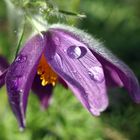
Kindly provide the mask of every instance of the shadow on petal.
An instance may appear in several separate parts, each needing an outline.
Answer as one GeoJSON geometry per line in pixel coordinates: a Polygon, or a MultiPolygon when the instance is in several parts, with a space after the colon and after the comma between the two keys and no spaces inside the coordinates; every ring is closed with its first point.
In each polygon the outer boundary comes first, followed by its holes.
{"type": "Polygon", "coordinates": [[[2,56],[0,56],[0,89],[5,83],[5,78],[7,71],[8,66],[9,68],[9,64],[6,59],[2,56]]]}
{"type": "Polygon", "coordinates": [[[120,60],[114,56],[112,55],[114,54],[109,54],[112,56],[108,57],[105,57],[107,54],[105,56],[103,55],[104,53],[102,54],[95,52],[94,51],[93,49],[92,52],[100,62],[103,66],[104,67],[104,71],[108,70],[106,69],[107,67],[111,70],[115,72],[114,73],[116,77],[115,79],[111,74],[111,71],[110,73],[107,73],[111,75],[107,76],[109,75],[104,75],[108,78],[109,76],[111,80],[112,81],[115,83],[116,83],[117,80],[117,82],[116,86],[117,85],[121,87],[124,86],[124,88],[128,90],[130,96],[136,103],[140,103],[140,88],[138,80],[135,75],[129,67],[120,60]]]}
{"type": "Polygon", "coordinates": [[[40,76],[36,75],[34,81],[33,82],[32,89],[36,96],[39,98],[42,110],[43,109],[47,109],[49,105],[51,97],[52,97],[53,87],[51,84],[45,85],[47,86],[42,86],[41,83],[40,76]]]}

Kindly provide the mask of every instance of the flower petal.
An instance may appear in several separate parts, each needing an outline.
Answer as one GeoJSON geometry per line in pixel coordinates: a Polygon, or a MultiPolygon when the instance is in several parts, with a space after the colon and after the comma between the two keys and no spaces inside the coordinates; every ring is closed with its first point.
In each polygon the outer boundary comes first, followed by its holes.
{"type": "Polygon", "coordinates": [[[124,86],[123,83],[120,78],[118,74],[113,68],[109,67],[106,65],[104,64],[106,63],[102,63],[103,67],[106,80],[106,83],[108,87],[118,87],[116,86],[123,87],[124,86]]]}
{"type": "Polygon", "coordinates": [[[107,107],[108,103],[108,99],[106,93],[106,87],[104,75],[103,71],[102,66],[99,61],[95,58],[91,52],[87,47],[87,46],[78,40],[73,36],[70,35],[69,32],[64,32],[60,30],[50,29],[50,30],[47,35],[47,42],[46,57],[50,65],[59,76],[64,80],[74,93],[77,98],[78,98],[85,108],[86,108],[93,114],[97,116],[107,107]],[[52,51],[52,50],[52,49],[56,51],[52,51]]]}
{"type": "Polygon", "coordinates": [[[19,126],[22,128],[26,127],[25,126],[25,114],[27,102],[29,91],[31,87],[33,80],[37,70],[37,66],[38,64],[43,51],[44,51],[46,40],[45,36],[43,37],[39,35],[36,35],[28,41],[27,42],[14,61],[9,68],[6,78],[6,83],[8,94],[10,104],[13,111],[19,123],[19,126]]]}
{"type": "Polygon", "coordinates": [[[60,77],[58,77],[58,80],[59,84],[60,84],[67,89],[68,89],[68,86],[64,80],[60,77]]]}
{"type": "Polygon", "coordinates": [[[9,66],[8,62],[7,61],[4,57],[0,56],[0,89],[5,83],[5,78],[7,70],[7,69],[9,66]]]}
{"type": "Polygon", "coordinates": [[[52,96],[53,86],[51,84],[44,86],[41,85],[41,81],[39,76],[37,75],[36,74],[32,87],[33,92],[37,95],[41,103],[42,110],[43,109],[47,109],[50,103],[50,100],[52,96]]]}
{"type": "MultiPolygon", "coordinates": [[[[91,51],[93,52],[93,53],[99,61],[100,61],[106,71],[106,68],[112,69],[114,72],[116,77],[119,78],[118,81],[118,86],[124,86],[124,88],[128,90],[130,96],[136,103],[140,103],[140,88],[138,80],[130,68],[120,60],[118,59],[114,56],[110,54],[107,54],[111,56],[110,57],[106,57],[105,54],[103,57],[103,54],[91,51]]],[[[110,75],[114,81],[114,83],[117,79],[111,75],[110,75]]]]}
{"type": "Polygon", "coordinates": [[[103,67],[105,72],[108,71],[108,68],[115,73],[115,74],[107,76],[106,74],[105,76],[106,78],[111,80],[111,79],[119,86],[124,86],[128,91],[130,96],[136,103],[140,103],[140,88],[138,80],[135,75],[130,68],[115,56],[100,43],[88,34],[84,32],[73,27],[68,26],[59,24],[56,24],[51,27],[62,31],[65,32],[69,31],[69,35],[70,33],[73,37],[73,32],[75,37],[76,38],[85,44],[91,50],[92,50],[93,55],[99,60],[103,67]],[[117,82],[115,77],[115,76],[117,77],[117,82]]]}
{"type": "Polygon", "coordinates": [[[0,89],[5,83],[5,79],[7,71],[6,69],[0,76],[0,89]]]}
{"type": "Polygon", "coordinates": [[[9,67],[9,63],[7,61],[4,57],[0,56],[0,76],[2,72],[9,67]]]}

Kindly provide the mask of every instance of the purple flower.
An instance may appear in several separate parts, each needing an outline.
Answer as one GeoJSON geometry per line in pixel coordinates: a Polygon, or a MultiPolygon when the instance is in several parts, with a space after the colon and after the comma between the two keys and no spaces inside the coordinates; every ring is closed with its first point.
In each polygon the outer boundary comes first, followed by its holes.
{"type": "Polygon", "coordinates": [[[106,109],[108,105],[107,88],[113,86],[123,87],[128,90],[130,96],[136,103],[140,103],[140,90],[138,81],[134,74],[123,62],[118,59],[111,53],[106,49],[97,41],[92,37],[86,33],[75,28],[63,25],[56,24],[51,26],[47,31],[42,33],[43,36],[37,35],[28,40],[23,47],[19,53],[17,57],[8,69],[7,73],[0,80],[5,78],[8,95],[10,104],[13,111],[18,121],[21,128],[25,128],[25,115],[29,91],[31,88],[36,94],[39,98],[43,107],[48,107],[51,95],[54,87],[57,83],[61,83],[65,88],[69,87],[77,98],[88,111],[92,114],[96,116],[100,115],[100,113],[106,109]]]}
{"type": "Polygon", "coordinates": [[[5,78],[7,70],[7,69],[9,66],[8,62],[7,61],[4,57],[0,56],[0,89],[5,83],[5,78]]]}

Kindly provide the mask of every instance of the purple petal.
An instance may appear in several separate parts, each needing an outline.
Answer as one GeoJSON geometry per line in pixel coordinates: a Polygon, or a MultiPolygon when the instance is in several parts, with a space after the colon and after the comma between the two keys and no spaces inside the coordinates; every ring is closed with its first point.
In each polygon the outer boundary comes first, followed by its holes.
{"type": "Polygon", "coordinates": [[[0,89],[5,83],[5,78],[7,70],[7,69],[9,66],[8,62],[7,61],[4,57],[0,56],[0,89]]]}
{"type": "Polygon", "coordinates": [[[131,98],[137,103],[140,103],[140,88],[138,80],[135,75],[129,67],[116,57],[100,43],[88,34],[82,31],[75,28],[63,25],[57,24],[55,25],[53,25],[52,28],[56,28],[66,33],[68,30],[72,37],[73,36],[73,32],[76,39],[79,40],[85,44],[91,50],[92,50],[93,55],[99,60],[102,65],[104,69],[105,74],[106,73],[110,71],[113,73],[113,77],[112,75],[105,75],[105,77],[106,79],[115,82],[113,83],[117,83],[114,85],[123,86],[127,89],[129,93],[131,98]],[[116,79],[115,77],[117,77],[117,81],[116,79]]]}
{"type": "Polygon", "coordinates": [[[25,126],[25,114],[27,102],[29,91],[31,87],[33,80],[37,70],[37,66],[38,64],[43,51],[44,51],[46,41],[46,37],[45,36],[43,37],[39,35],[36,35],[28,41],[27,42],[14,61],[9,68],[6,78],[6,83],[8,94],[10,104],[13,111],[18,121],[21,128],[24,128],[25,126]]]}
{"type": "Polygon", "coordinates": [[[7,71],[6,69],[0,76],[0,89],[5,83],[5,79],[7,71]]]}
{"type": "Polygon", "coordinates": [[[50,65],[59,76],[64,80],[74,93],[77,98],[78,98],[85,108],[86,108],[93,114],[97,116],[107,107],[108,103],[108,99],[106,93],[106,87],[104,75],[103,71],[102,66],[99,61],[95,58],[91,52],[87,47],[87,46],[78,40],[73,36],[71,36],[68,32],[64,32],[60,30],[50,29],[50,30],[47,35],[47,42],[46,57],[50,65]]]}
{"type": "Polygon", "coordinates": [[[50,100],[52,96],[53,86],[51,84],[44,86],[41,85],[41,81],[39,76],[37,75],[36,74],[32,87],[33,92],[37,95],[40,101],[42,109],[47,109],[50,103],[50,100]]]}
{"type": "Polygon", "coordinates": [[[123,83],[120,78],[117,72],[111,67],[106,66],[105,63],[102,63],[103,67],[106,80],[106,83],[108,87],[118,87],[116,86],[123,87],[124,86],[123,83]]]}
{"type": "MultiPolygon", "coordinates": [[[[112,78],[115,83],[118,79],[117,85],[120,86],[124,86],[124,88],[128,90],[130,96],[136,103],[140,103],[140,88],[138,80],[130,68],[120,60],[110,54],[107,55],[110,55],[110,58],[105,56],[104,54],[104,56],[100,53],[99,53],[92,51],[93,53],[101,63],[103,65],[105,72],[107,68],[111,69],[115,74],[116,78],[111,75],[109,75],[111,78],[112,76],[112,78]]],[[[107,75],[105,76],[107,77],[109,76],[107,75]]]]}
{"type": "Polygon", "coordinates": [[[9,63],[7,61],[4,57],[0,56],[0,76],[2,72],[9,67],[9,63]]]}
{"type": "Polygon", "coordinates": [[[64,80],[60,77],[58,77],[58,82],[67,89],[68,87],[68,86],[64,80]]]}

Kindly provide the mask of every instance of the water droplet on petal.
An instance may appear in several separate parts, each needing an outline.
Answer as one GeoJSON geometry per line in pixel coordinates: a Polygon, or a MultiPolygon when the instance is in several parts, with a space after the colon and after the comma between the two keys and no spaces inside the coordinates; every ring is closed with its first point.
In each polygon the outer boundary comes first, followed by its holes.
{"type": "Polygon", "coordinates": [[[60,46],[61,46],[60,43],[60,38],[56,36],[53,38],[53,39],[55,43],[55,45],[60,46]]]}
{"type": "Polygon", "coordinates": [[[54,57],[55,60],[56,58],[56,63],[61,67],[59,68],[63,68],[63,62],[61,57],[57,52],[54,57]]]}
{"type": "Polygon", "coordinates": [[[82,80],[82,78],[80,74],[81,73],[77,73],[79,72],[75,70],[72,71],[74,78],[75,76],[78,81],[82,80]]]}
{"type": "Polygon", "coordinates": [[[95,67],[91,67],[88,72],[89,75],[91,79],[97,82],[103,82],[104,80],[104,75],[102,67],[98,66],[93,66],[95,67]]]}
{"type": "Polygon", "coordinates": [[[16,93],[20,93],[19,92],[20,81],[22,81],[21,77],[22,79],[22,76],[14,76],[16,77],[12,78],[10,83],[11,83],[9,87],[11,92],[13,92],[13,95],[18,94],[16,93]]]}
{"type": "Polygon", "coordinates": [[[16,62],[22,63],[26,61],[27,57],[28,56],[20,55],[16,58],[16,62]]]}
{"type": "Polygon", "coordinates": [[[67,54],[70,58],[75,59],[77,59],[83,56],[83,54],[85,54],[84,50],[85,52],[86,50],[84,47],[80,46],[73,46],[75,45],[71,46],[67,49],[67,54]]]}
{"type": "Polygon", "coordinates": [[[23,90],[21,88],[19,91],[19,94],[23,94],[23,90]]]}

